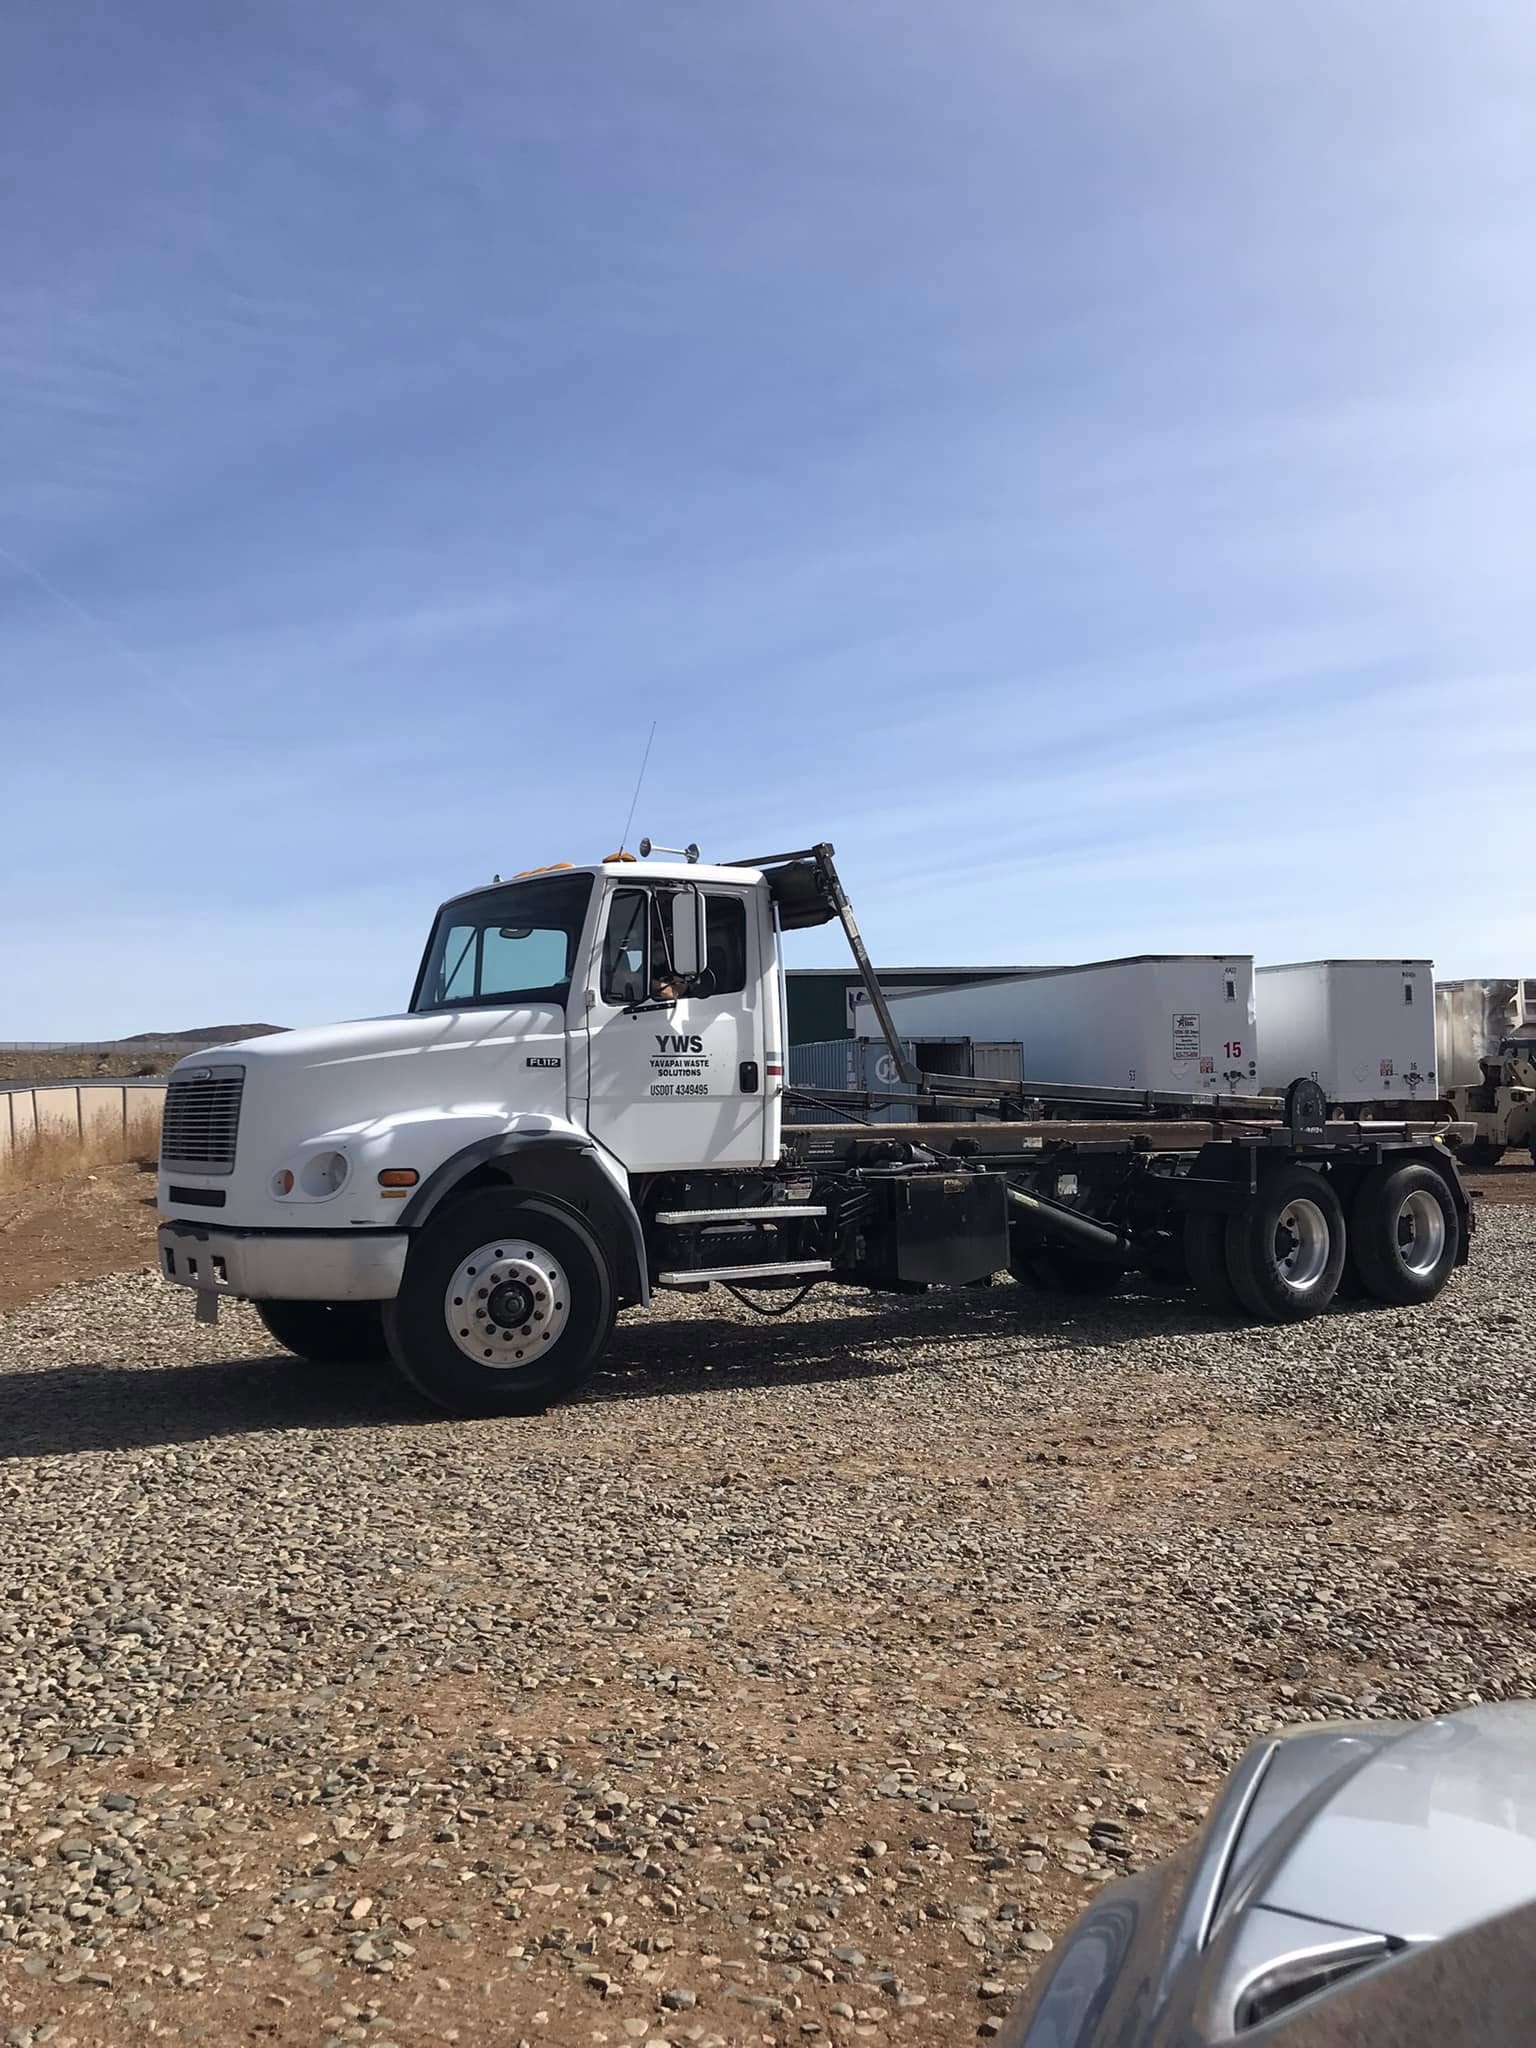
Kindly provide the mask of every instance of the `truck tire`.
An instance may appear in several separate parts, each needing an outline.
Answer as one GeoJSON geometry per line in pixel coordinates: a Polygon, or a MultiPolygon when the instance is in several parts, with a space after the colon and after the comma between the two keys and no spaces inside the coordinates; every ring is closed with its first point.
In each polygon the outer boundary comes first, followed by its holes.
{"type": "Polygon", "coordinates": [[[1334,1190],[1322,1173],[1294,1164],[1265,1175],[1250,1202],[1227,1219],[1225,1235],[1226,1264],[1239,1302],[1253,1316],[1264,1321],[1286,1322],[1304,1319],[1326,1308],[1337,1290],[1347,1253],[1344,1213],[1334,1190]]]}
{"type": "Polygon", "coordinates": [[[323,1364],[344,1364],[384,1359],[385,1347],[379,1304],[374,1302],[330,1302],[314,1300],[265,1300],[254,1303],[259,1317],[273,1339],[283,1348],[308,1361],[323,1364]]]}
{"type": "Polygon", "coordinates": [[[1425,1164],[1411,1163],[1375,1167],[1361,1182],[1350,1213],[1350,1248],[1366,1293],[1378,1300],[1402,1305],[1426,1302],[1440,1293],[1454,1268],[1460,1244],[1460,1219],[1452,1193],[1443,1176],[1425,1164]]]}
{"type": "Polygon", "coordinates": [[[1185,1217],[1183,1244],[1185,1263],[1191,1285],[1201,1301],[1214,1312],[1229,1317],[1240,1316],[1242,1308],[1228,1268],[1226,1249],[1226,1214],[1191,1211],[1185,1217]]]}
{"type": "Polygon", "coordinates": [[[383,1326],[390,1357],[404,1378],[433,1405],[462,1416],[535,1413],[572,1391],[589,1375],[608,1340],[616,1313],[612,1272],[602,1246],[579,1215],[550,1201],[487,1190],[470,1194],[433,1217],[411,1246],[399,1296],[384,1307],[383,1326]]]}

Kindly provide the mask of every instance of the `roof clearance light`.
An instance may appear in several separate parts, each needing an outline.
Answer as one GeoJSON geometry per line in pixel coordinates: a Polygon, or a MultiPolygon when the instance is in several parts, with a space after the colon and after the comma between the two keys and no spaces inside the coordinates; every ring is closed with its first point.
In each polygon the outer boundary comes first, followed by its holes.
{"type": "Polygon", "coordinates": [[[560,861],[540,867],[531,868],[517,873],[511,879],[516,880],[570,869],[573,864],[568,861],[560,861]]]}

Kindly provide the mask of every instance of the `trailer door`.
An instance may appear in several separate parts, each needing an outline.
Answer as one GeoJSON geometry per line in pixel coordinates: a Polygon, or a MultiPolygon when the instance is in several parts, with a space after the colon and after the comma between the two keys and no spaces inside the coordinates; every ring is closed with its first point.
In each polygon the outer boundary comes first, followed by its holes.
{"type": "Polygon", "coordinates": [[[632,1172],[759,1166],[765,1159],[767,1090],[761,942],[750,889],[703,883],[711,992],[658,1000],[653,992],[666,979],[666,941],[677,884],[629,882],[611,889],[605,912],[588,1015],[589,1130],[632,1172]]]}

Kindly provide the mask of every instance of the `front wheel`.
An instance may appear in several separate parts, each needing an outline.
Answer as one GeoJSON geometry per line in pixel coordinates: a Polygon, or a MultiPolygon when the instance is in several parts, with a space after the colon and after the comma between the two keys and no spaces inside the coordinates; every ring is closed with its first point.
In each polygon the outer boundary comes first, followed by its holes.
{"type": "Polygon", "coordinates": [[[579,1216],[552,1203],[489,1190],[468,1195],[427,1224],[411,1247],[399,1296],[384,1307],[384,1332],[391,1358],[406,1380],[436,1406],[461,1415],[538,1412],[587,1378],[607,1342],[615,1314],[614,1282],[602,1247],[579,1216]]]}
{"type": "Polygon", "coordinates": [[[1298,1321],[1322,1311],[1335,1296],[1344,1267],[1346,1251],[1344,1216],[1337,1195],[1322,1173],[1294,1165],[1265,1175],[1250,1202],[1228,1218],[1226,1230],[1227,1268],[1241,1306],[1261,1320],[1276,1322],[1298,1321]]]}
{"type": "Polygon", "coordinates": [[[1350,1243],[1354,1261],[1366,1291],[1378,1300],[1398,1304],[1424,1303],[1439,1294],[1454,1268],[1460,1244],[1460,1219],[1452,1193],[1443,1176],[1425,1164],[1380,1165],[1363,1178],[1351,1210],[1350,1243]]]}
{"type": "Polygon", "coordinates": [[[323,1364],[350,1364],[383,1358],[385,1349],[379,1302],[332,1302],[316,1300],[264,1300],[255,1302],[257,1314],[271,1336],[283,1348],[308,1361],[323,1364]]]}

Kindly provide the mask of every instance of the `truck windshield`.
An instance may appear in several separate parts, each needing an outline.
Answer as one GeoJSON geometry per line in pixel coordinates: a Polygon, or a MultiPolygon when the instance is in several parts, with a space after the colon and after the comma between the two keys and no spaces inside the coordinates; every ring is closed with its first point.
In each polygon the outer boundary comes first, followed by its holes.
{"type": "Polygon", "coordinates": [[[423,963],[412,1002],[413,1012],[534,1001],[565,1003],[592,886],[591,875],[575,874],[536,878],[489,889],[448,904],[440,911],[423,963]]]}

